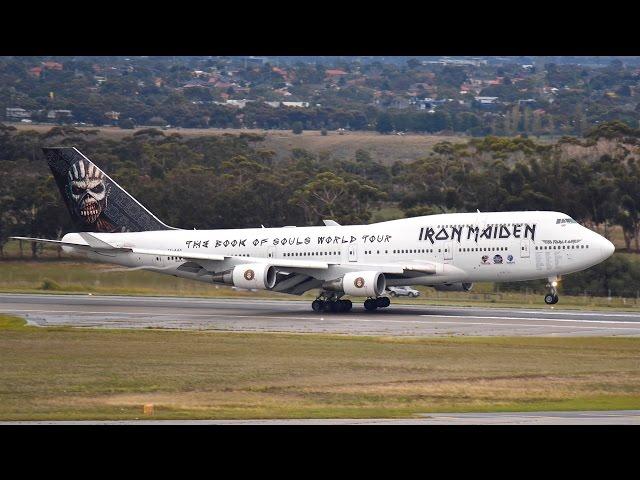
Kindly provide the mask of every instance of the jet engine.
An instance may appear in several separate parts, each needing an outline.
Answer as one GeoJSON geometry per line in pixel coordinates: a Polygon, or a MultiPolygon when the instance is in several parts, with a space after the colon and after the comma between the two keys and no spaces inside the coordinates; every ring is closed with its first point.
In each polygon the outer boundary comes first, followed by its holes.
{"type": "Polygon", "coordinates": [[[276,282],[276,267],[265,264],[246,264],[237,266],[223,272],[213,274],[213,283],[223,283],[246,289],[270,289],[274,287],[276,282]]]}
{"type": "Polygon", "coordinates": [[[449,283],[434,285],[433,286],[434,289],[440,291],[464,291],[466,292],[471,290],[473,286],[473,283],[459,282],[457,283],[449,283]]]}
{"type": "Polygon", "coordinates": [[[321,287],[325,290],[343,292],[348,295],[357,296],[378,297],[385,291],[386,285],[386,279],[384,274],[380,272],[370,271],[364,271],[362,272],[350,272],[344,275],[343,277],[325,282],[321,287]]]}

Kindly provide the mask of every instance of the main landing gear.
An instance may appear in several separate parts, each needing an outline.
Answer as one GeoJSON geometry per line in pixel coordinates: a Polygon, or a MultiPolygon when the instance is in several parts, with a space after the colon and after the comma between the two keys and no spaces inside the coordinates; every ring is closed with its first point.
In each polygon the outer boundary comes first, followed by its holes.
{"type": "Polygon", "coordinates": [[[556,288],[559,280],[555,277],[550,277],[547,286],[548,290],[549,288],[549,293],[546,294],[544,298],[545,303],[551,305],[558,303],[559,299],[556,288]]]}
{"type": "Polygon", "coordinates": [[[341,300],[335,295],[329,297],[322,295],[312,302],[312,308],[314,312],[320,312],[343,313],[351,311],[352,307],[352,302],[349,300],[341,300]]]}
{"type": "MultiPolygon", "coordinates": [[[[334,293],[330,294],[322,293],[317,299],[312,302],[312,308],[314,312],[345,313],[351,311],[353,305],[350,300],[342,300],[334,293]]],[[[369,298],[364,302],[364,306],[367,311],[373,311],[379,308],[384,308],[390,306],[390,299],[387,297],[379,297],[377,298],[369,298]]]]}
{"type": "Polygon", "coordinates": [[[384,308],[390,306],[390,299],[387,297],[379,297],[375,298],[370,298],[365,301],[364,304],[365,309],[369,311],[373,311],[379,308],[384,308]]]}

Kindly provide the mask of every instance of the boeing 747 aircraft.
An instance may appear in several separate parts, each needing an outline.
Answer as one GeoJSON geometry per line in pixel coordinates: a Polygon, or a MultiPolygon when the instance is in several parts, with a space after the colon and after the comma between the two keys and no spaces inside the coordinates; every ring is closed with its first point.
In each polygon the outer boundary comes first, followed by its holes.
{"type": "Polygon", "coordinates": [[[56,182],[77,228],[77,233],[68,233],[60,241],[25,237],[11,238],[60,245],[66,253],[85,255],[91,259],[210,283],[231,285],[245,289],[259,289],[296,295],[315,289],[319,294],[312,304],[313,311],[345,312],[352,309],[352,301],[342,297],[363,297],[366,310],[388,307],[391,301],[385,294],[386,286],[425,285],[441,290],[470,291],[474,281],[498,282],[548,279],[548,292],[543,299],[548,304],[558,303],[556,287],[559,276],[586,269],[607,259],[614,251],[614,245],[602,236],[582,226],[566,214],[550,211],[488,212],[442,214],[395,220],[366,225],[341,225],[331,220],[324,220],[324,226],[238,229],[228,230],[183,230],[166,225],[124,190],[75,147],[43,148],[56,182]]]}

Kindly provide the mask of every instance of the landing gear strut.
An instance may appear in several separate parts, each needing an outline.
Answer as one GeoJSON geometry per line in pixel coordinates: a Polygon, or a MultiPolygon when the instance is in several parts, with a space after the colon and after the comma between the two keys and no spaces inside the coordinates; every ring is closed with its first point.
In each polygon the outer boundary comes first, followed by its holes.
{"type": "Polygon", "coordinates": [[[379,297],[375,298],[368,298],[364,303],[365,310],[372,311],[378,308],[384,308],[390,306],[390,299],[387,297],[379,297]]]}
{"type": "Polygon", "coordinates": [[[544,298],[545,303],[552,305],[558,303],[559,299],[556,288],[559,280],[555,277],[549,277],[549,282],[546,287],[549,289],[549,293],[546,294],[544,298]]]}
{"type": "Polygon", "coordinates": [[[342,300],[335,293],[328,295],[323,292],[317,299],[312,302],[312,308],[314,312],[325,312],[338,313],[349,312],[352,308],[352,302],[349,300],[342,300]]]}

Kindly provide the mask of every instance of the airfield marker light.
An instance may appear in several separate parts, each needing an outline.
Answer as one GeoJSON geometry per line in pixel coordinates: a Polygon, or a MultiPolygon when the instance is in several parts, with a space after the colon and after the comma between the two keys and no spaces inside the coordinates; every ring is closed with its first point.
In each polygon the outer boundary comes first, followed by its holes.
{"type": "Polygon", "coordinates": [[[143,409],[143,411],[144,415],[151,416],[154,414],[154,405],[152,404],[144,404],[143,409]]]}

